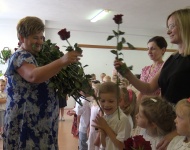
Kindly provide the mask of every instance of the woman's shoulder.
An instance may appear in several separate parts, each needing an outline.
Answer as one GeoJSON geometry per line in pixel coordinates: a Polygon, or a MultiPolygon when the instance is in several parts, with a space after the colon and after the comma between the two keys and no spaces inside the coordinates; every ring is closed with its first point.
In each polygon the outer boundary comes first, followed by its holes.
{"type": "Polygon", "coordinates": [[[26,58],[30,58],[34,59],[34,56],[29,52],[24,50],[18,49],[20,50],[15,51],[11,57],[10,60],[11,63],[11,60],[20,59],[26,58]]]}
{"type": "Polygon", "coordinates": [[[27,55],[25,54],[33,56],[30,52],[20,49],[19,49],[12,54],[14,55],[20,55],[24,54],[27,55]]]}

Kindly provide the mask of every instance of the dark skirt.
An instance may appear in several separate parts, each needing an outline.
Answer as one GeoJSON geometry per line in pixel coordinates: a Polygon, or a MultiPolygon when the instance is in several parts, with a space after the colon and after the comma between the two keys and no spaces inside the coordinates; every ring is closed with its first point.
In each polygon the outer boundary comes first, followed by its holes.
{"type": "Polygon", "coordinates": [[[66,97],[62,98],[63,97],[60,98],[59,96],[59,108],[62,108],[67,106],[67,102],[66,97]]]}

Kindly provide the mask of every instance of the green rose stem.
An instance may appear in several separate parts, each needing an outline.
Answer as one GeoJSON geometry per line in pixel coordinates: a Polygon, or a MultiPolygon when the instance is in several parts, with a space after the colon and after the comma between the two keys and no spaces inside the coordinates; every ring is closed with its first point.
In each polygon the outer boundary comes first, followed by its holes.
{"type": "Polygon", "coordinates": [[[72,47],[69,41],[66,39],[66,40],[70,47],[72,47]]]}
{"type": "MultiPolygon", "coordinates": [[[[95,96],[95,94],[93,94],[91,96],[93,96],[95,98],[95,100],[99,107],[101,112],[102,112],[103,115],[103,111],[98,101],[98,98],[95,96]]],[[[70,47],[72,47],[69,41],[66,39],[67,42],[70,47]]],[[[77,73],[75,71],[72,70],[72,68],[70,68],[71,69],[71,71],[75,72],[77,76],[77,73]]],[[[75,98],[76,102],[78,101],[75,98]]],[[[117,103],[117,107],[118,107],[118,103],[117,103]]],[[[117,54],[117,57],[118,57],[118,54],[117,54]]],[[[81,104],[81,102],[80,103],[81,104]]],[[[82,66],[81,66],[82,67],[82,66]]],[[[85,74],[84,74],[85,75],[85,74]]],[[[118,93],[118,92],[117,92],[118,93]]],[[[119,116],[120,116],[120,115],[119,116]]],[[[120,117],[119,118],[120,118],[120,117]]]]}
{"type": "MultiPolygon", "coordinates": [[[[118,117],[120,121],[120,111],[119,111],[119,107],[118,106],[119,106],[119,77],[118,77],[118,72],[117,72],[117,78],[116,79],[117,79],[116,84],[117,84],[117,108],[118,108],[117,110],[118,110],[118,117]]],[[[119,43],[119,34],[117,35],[117,45],[119,43]]],[[[119,51],[117,47],[116,59],[118,59],[118,52],[119,51]]],[[[117,33],[119,33],[119,24],[118,25],[117,33]]],[[[118,47],[118,46],[117,46],[118,47]]]]}

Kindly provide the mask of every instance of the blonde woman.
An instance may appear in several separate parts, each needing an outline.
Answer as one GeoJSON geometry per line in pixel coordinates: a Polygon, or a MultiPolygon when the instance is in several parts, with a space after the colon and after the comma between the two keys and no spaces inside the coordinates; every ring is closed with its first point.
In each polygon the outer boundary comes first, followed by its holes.
{"type": "MultiPolygon", "coordinates": [[[[189,89],[190,81],[190,27],[190,8],[186,8],[184,9],[180,9],[173,12],[168,16],[166,23],[168,29],[167,33],[170,38],[170,43],[178,45],[178,51],[169,57],[160,70],[149,83],[144,82],[137,79],[127,67],[127,66],[120,61],[116,60],[114,64],[115,68],[119,71],[122,76],[128,79],[131,84],[141,92],[147,94],[151,93],[160,88],[161,88],[161,96],[171,103],[175,104],[181,99],[185,98],[190,97],[190,87],[189,89]],[[122,70],[121,68],[122,65],[122,70]]],[[[176,133],[172,132],[172,133],[168,135],[161,141],[157,147],[159,150],[166,148],[169,143],[176,133]]]]}

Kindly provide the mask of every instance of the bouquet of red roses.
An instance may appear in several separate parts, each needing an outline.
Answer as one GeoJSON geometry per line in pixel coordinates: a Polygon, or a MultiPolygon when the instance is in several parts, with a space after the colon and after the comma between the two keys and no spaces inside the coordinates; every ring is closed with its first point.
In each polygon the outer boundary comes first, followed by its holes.
{"type": "Polygon", "coordinates": [[[151,146],[150,141],[146,141],[143,137],[142,135],[139,135],[129,138],[125,141],[124,140],[125,148],[124,150],[152,150],[151,146]]]}
{"type": "MultiPolygon", "coordinates": [[[[90,81],[91,75],[85,74],[84,69],[87,65],[82,66],[81,62],[77,62],[65,67],[63,67],[61,71],[50,79],[48,86],[53,88],[56,90],[57,94],[60,98],[64,97],[67,95],[72,96],[75,100],[75,101],[81,105],[82,105],[81,100],[78,98],[81,97],[80,91],[82,91],[87,94],[94,97],[96,100],[98,99],[94,93],[94,91],[91,86],[90,81]]],[[[64,55],[64,54],[56,44],[51,42],[51,40],[44,40],[43,46],[40,52],[36,55],[36,59],[37,61],[39,66],[42,66],[48,64],[57,59],[58,59],[64,55]]],[[[81,49],[76,42],[73,47],[68,40],[70,37],[70,32],[66,30],[66,27],[58,32],[59,37],[60,35],[61,40],[66,41],[70,45],[68,46],[63,46],[66,47],[66,51],[77,51],[81,53],[82,53],[82,49],[81,49]]]]}
{"type": "MultiPolygon", "coordinates": [[[[72,96],[75,100],[77,102],[81,105],[81,101],[78,98],[82,96],[80,93],[81,90],[86,93],[93,96],[94,92],[89,82],[91,77],[90,75],[86,75],[84,71],[84,68],[88,65],[82,66],[81,62],[77,62],[65,67],[63,67],[61,71],[56,75],[51,78],[49,83],[48,85],[56,90],[57,94],[60,98],[65,97],[65,95],[67,95],[72,96]]],[[[64,55],[64,54],[56,44],[51,42],[51,40],[48,40],[44,41],[43,46],[40,52],[36,55],[36,59],[38,63],[39,66],[42,66],[48,64],[57,59],[58,59],[64,55]]],[[[69,43],[68,38],[70,38],[70,32],[65,29],[63,29],[58,32],[58,34],[62,40],[66,40],[69,44],[70,45],[66,47],[66,51],[77,51],[81,53],[82,53],[82,48],[78,47],[77,43],[73,46],[69,43]]]]}

